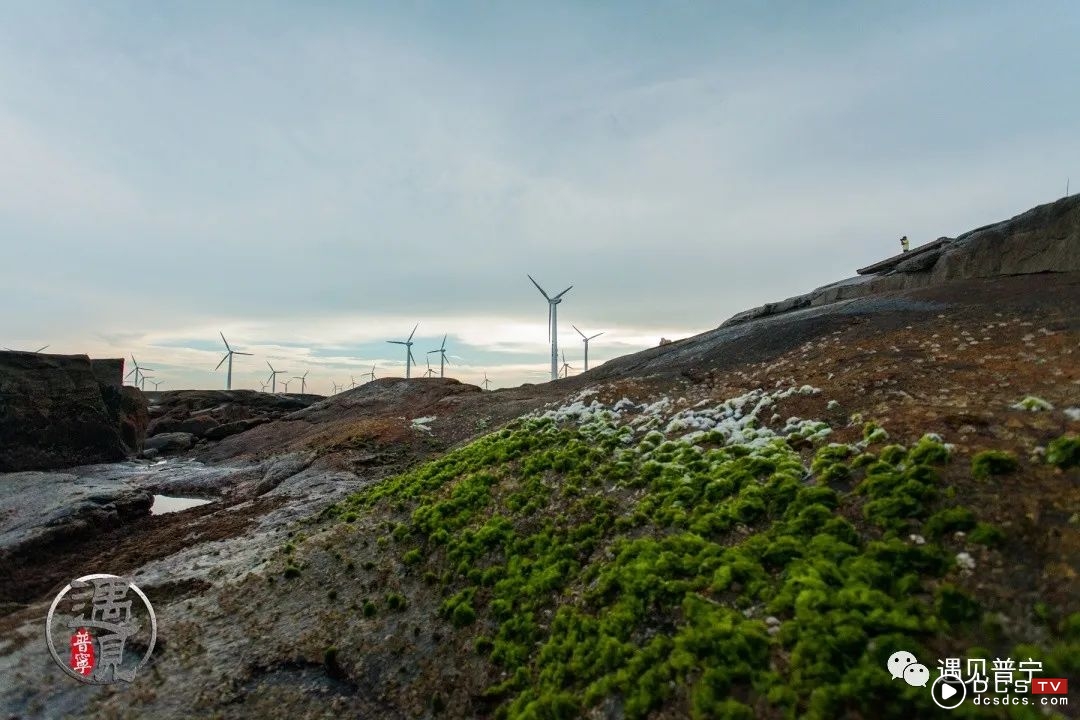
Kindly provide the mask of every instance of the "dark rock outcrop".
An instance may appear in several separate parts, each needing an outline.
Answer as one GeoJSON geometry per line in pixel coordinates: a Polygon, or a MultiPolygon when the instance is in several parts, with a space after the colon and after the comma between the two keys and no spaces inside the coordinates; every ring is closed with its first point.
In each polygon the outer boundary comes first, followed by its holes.
{"type": "Polygon", "coordinates": [[[738,313],[720,327],[740,324],[757,318],[895,291],[915,289],[966,280],[1050,272],[1080,272],[1080,195],[1039,206],[1008,220],[969,231],[955,238],[942,237],[932,242],[858,270],[859,276],[818,288],[808,293],[738,313]]]}
{"type": "Polygon", "coordinates": [[[92,361],[85,355],[60,355],[18,352],[0,352],[0,472],[63,468],[86,464],[121,460],[140,448],[148,419],[145,399],[137,389],[121,387],[123,360],[92,361]]]}

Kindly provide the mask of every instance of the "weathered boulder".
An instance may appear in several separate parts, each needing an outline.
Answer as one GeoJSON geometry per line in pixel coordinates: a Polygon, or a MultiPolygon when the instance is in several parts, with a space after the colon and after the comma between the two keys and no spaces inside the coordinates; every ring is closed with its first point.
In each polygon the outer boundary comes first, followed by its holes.
{"type": "Polygon", "coordinates": [[[270,421],[269,418],[262,417],[236,421],[219,425],[207,431],[204,436],[208,440],[216,441],[224,438],[247,430],[270,421]]]}
{"type": "Polygon", "coordinates": [[[86,464],[121,460],[139,447],[145,427],[146,404],[138,390],[122,388],[119,383],[123,366],[123,360],[92,361],[85,355],[60,355],[18,352],[0,352],[0,472],[63,468],[86,464]]]}
{"type": "Polygon", "coordinates": [[[156,450],[162,453],[175,452],[181,452],[191,448],[195,441],[195,436],[190,433],[180,432],[172,432],[155,435],[147,439],[144,444],[145,449],[150,450],[156,450]]]}
{"type": "Polygon", "coordinates": [[[178,423],[176,432],[184,432],[189,433],[199,438],[204,437],[207,432],[215,428],[221,424],[218,420],[208,415],[191,417],[178,423]]]}

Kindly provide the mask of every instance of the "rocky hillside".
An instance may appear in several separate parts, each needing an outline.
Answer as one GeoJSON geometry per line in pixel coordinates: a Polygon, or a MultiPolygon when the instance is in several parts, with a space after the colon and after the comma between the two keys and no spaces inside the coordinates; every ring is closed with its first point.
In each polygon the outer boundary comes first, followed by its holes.
{"type": "Polygon", "coordinates": [[[265,393],[246,390],[225,391],[203,390],[181,390],[177,391],[146,393],[150,399],[149,412],[151,419],[148,427],[145,457],[186,451],[199,444],[220,441],[307,407],[323,398],[315,395],[265,393]]]}
{"type": "MultiPolygon", "coordinates": [[[[566,381],[492,392],[439,380],[380,380],[198,448],[194,456],[219,475],[220,510],[208,505],[183,518],[158,519],[84,550],[77,563],[54,547],[46,564],[70,575],[92,559],[138,574],[159,611],[161,648],[134,688],[76,695],[35,644],[43,588],[0,619],[15,684],[1,707],[24,718],[89,714],[117,718],[221,717],[526,718],[911,718],[939,716],[928,691],[890,678],[885,661],[898,648],[912,652],[936,674],[938,658],[1034,658],[1049,677],[1080,677],[1080,274],[1020,263],[1020,273],[964,275],[746,316],[707,333],[612,361],[566,381]],[[243,524],[264,513],[256,531],[243,524]]],[[[1080,256],[1074,202],[1011,220],[1032,248],[1064,243],[1070,257],[1080,256]]],[[[980,707],[967,703],[953,717],[1075,717],[1076,708],[980,707]]],[[[949,244],[975,258],[1010,233],[986,229],[949,244]]]]}

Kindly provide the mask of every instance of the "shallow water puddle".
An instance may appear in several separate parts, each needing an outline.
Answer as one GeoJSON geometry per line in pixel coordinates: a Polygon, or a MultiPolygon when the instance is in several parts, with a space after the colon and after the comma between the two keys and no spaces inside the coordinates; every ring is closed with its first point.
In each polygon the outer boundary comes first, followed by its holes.
{"type": "Polygon", "coordinates": [[[213,501],[201,498],[193,498],[175,497],[163,495],[153,495],[153,503],[150,510],[152,515],[157,515],[171,513],[180,511],[206,504],[213,501]]]}

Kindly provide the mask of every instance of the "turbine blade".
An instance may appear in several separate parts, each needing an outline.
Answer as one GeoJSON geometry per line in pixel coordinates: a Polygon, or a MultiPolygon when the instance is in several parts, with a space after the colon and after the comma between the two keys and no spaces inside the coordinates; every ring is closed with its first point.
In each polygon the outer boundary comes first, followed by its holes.
{"type": "Polygon", "coordinates": [[[604,334],[604,332],[600,332],[588,338],[590,340],[600,336],[604,334]]]}
{"type": "Polygon", "coordinates": [[[419,323],[418,321],[414,327],[413,331],[411,332],[409,337],[408,338],[409,341],[411,341],[418,327],[419,323]]]}
{"type": "Polygon", "coordinates": [[[221,331],[218,332],[221,336],[225,345],[226,345],[227,349],[231,351],[231,348],[228,343],[225,337],[221,331]]]}
{"type": "Polygon", "coordinates": [[[441,345],[441,349],[444,349],[445,347],[446,342],[448,334],[444,334],[444,337],[441,345]]]}
{"type": "Polygon", "coordinates": [[[230,354],[228,353],[227,353],[218,364],[215,368],[215,370],[219,369],[222,364],[229,358],[230,354]]]}
{"type": "Polygon", "coordinates": [[[550,301],[551,299],[543,289],[532,276],[527,274],[527,276],[537,288],[545,298],[550,301]]]}
{"type": "Polygon", "coordinates": [[[253,353],[249,353],[236,351],[233,351],[233,354],[238,355],[249,356],[253,356],[253,353]]]}
{"type": "Polygon", "coordinates": [[[584,338],[586,336],[573,324],[571,324],[572,326],[578,333],[580,335],[584,338]]]}
{"type": "Polygon", "coordinates": [[[386,341],[389,343],[393,344],[397,344],[406,345],[407,343],[403,341],[386,341]]]}
{"type": "Polygon", "coordinates": [[[272,366],[269,362],[270,361],[266,361],[267,364],[270,368],[273,373],[274,370],[272,366]]]}
{"type": "Polygon", "coordinates": [[[558,299],[571,290],[573,286],[571,285],[563,291],[561,292],[553,298],[551,299],[558,299]]]}
{"type": "Polygon", "coordinates": [[[433,350],[427,351],[427,354],[430,355],[431,353],[440,352],[442,351],[438,349],[433,350]]]}
{"type": "Polygon", "coordinates": [[[45,345],[34,352],[39,353],[45,349],[49,347],[49,345],[45,345]]]}

